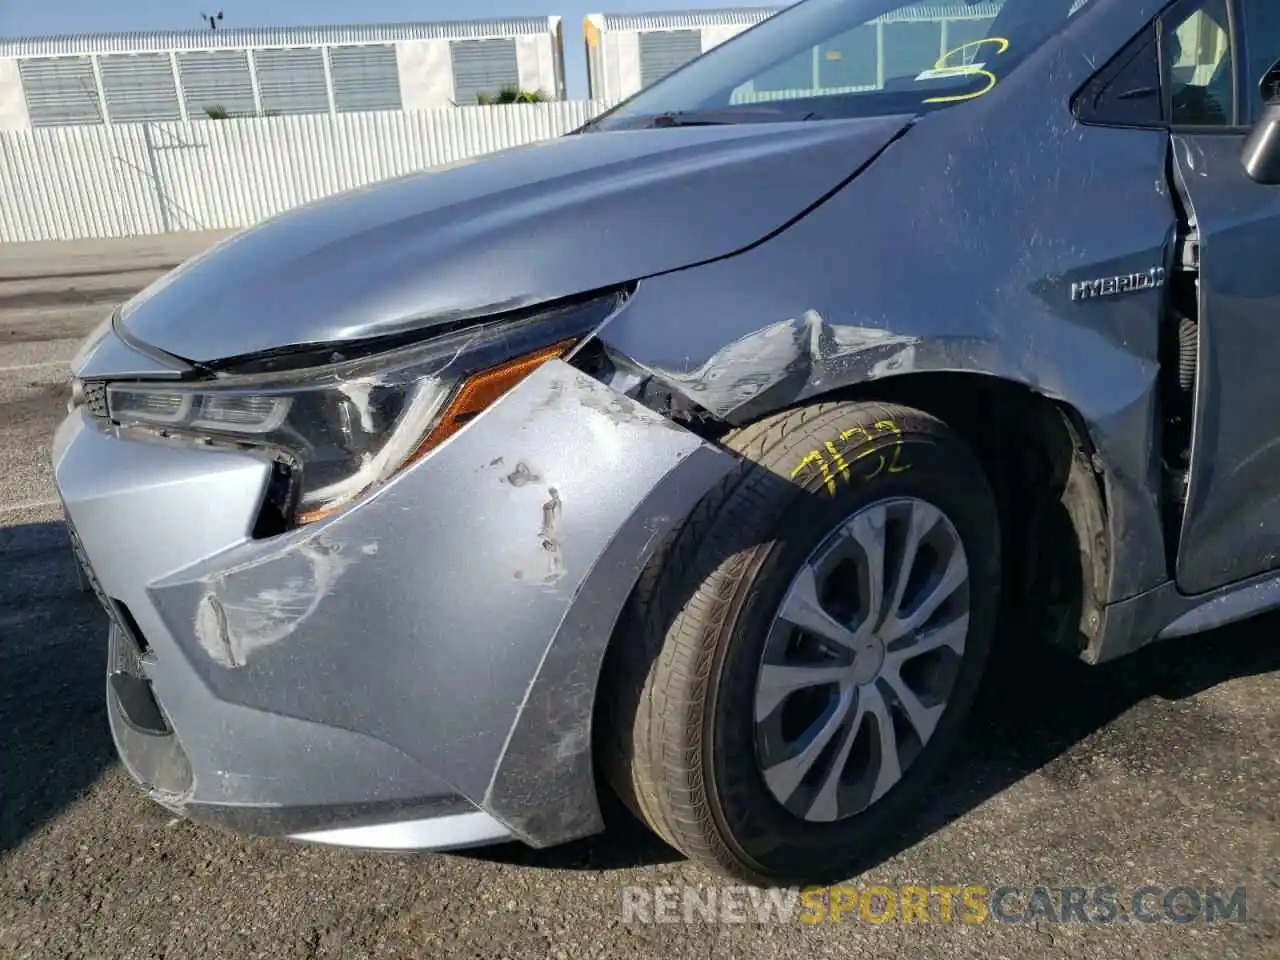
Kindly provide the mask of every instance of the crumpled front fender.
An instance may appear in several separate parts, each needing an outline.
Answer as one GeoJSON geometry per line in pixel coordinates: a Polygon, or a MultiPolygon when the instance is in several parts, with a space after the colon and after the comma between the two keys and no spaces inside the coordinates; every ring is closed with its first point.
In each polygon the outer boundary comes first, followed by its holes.
{"type": "Polygon", "coordinates": [[[1069,406],[1085,421],[1107,491],[1112,564],[1107,602],[1134,596],[1168,579],[1160,505],[1156,406],[1162,283],[1107,297],[1079,297],[1072,285],[1172,268],[1174,210],[1165,175],[1167,135],[1160,131],[1084,128],[1043,90],[1046,76],[1065,99],[1093,72],[1089,59],[1066,47],[1045,49],[1039,69],[1021,68],[980,99],[925,116],[839,192],[783,232],[740,254],[640,282],[634,300],[598,331],[600,341],[635,370],[733,425],[846,388],[911,374],[964,373],[999,378],[1069,406]]]}

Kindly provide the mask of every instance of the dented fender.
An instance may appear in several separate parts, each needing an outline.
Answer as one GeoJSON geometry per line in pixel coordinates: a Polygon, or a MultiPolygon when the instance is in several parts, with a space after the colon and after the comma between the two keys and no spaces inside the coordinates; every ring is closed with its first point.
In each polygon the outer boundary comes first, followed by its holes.
{"type": "Polygon", "coordinates": [[[1081,416],[1097,453],[1109,510],[1112,569],[1106,602],[1133,596],[1167,579],[1160,514],[1157,407],[1158,335],[1163,288],[1116,290],[1122,295],[1077,299],[1071,285],[1170,267],[1176,218],[1165,169],[1168,138],[1163,132],[1081,126],[1067,109],[1045,110],[1044,77],[1070,91],[1094,72],[1088,58],[1067,44],[1040,52],[1042,68],[1017,71],[986,96],[960,107],[924,116],[861,174],[787,230],[738,255],[641,281],[632,301],[597,332],[614,356],[725,422],[735,425],[854,385],[927,372],[970,373],[1007,380],[1068,406],[1081,416]]]}

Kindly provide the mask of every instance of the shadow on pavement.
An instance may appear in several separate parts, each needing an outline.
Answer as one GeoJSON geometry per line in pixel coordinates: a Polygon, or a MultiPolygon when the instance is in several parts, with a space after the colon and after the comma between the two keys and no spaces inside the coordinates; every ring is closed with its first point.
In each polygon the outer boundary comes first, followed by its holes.
{"type": "Polygon", "coordinates": [[[1130,713],[1148,700],[1182,700],[1233,679],[1280,671],[1280,645],[1273,641],[1280,615],[1273,614],[1207,634],[1157,643],[1109,664],[1092,667],[1051,649],[999,650],[971,718],[951,771],[937,781],[923,810],[881,854],[887,858],[937,831],[1036,770],[1053,780],[1072,783],[1072,768],[1088,762],[1090,737],[1106,729],[1108,751],[1139,771],[1154,757],[1191,770],[1202,764],[1202,753],[1233,749],[1232,743],[1219,743],[1208,730],[1189,730],[1174,724],[1149,725],[1130,713]]]}
{"type": "MultiPolygon", "coordinates": [[[[1280,614],[1271,614],[1214,633],[1156,644],[1112,664],[1092,668],[1046,648],[1006,646],[995,658],[950,770],[937,780],[923,804],[879,850],[867,853],[868,868],[921,841],[1034,771],[1065,777],[1076,757],[1088,755],[1087,739],[1103,728],[1135,755],[1176,756],[1181,766],[1198,764],[1197,751],[1225,749],[1210,735],[1164,726],[1133,731],[1126,713],[1151,698],[1174,700],[1190,697],[1227,680],[1280,670],[1280,614]]],[[[12,849],[78,799],[115,761],[104,707],[105,619],[91,593],[80,591],[66,533],[59,522],[0,528],[0,852],[12,849]]],[[[682,857],[635,821],[610,794],[602,797],[608,830],[600,835],[540,852],[514,843],[455,855],[557,870],[612,870],[677,861],[682,857]]]]}
{"type": "MultiPolygon", "coordinates": [[[[1280,613],[1209,634],[1155,644],[1108,665],[1092,667],[1010,626],[997,628],[991,657],[972,712],[940,774],[922,788],[910,814],[879,829],[874,847],[864,849],[850,874],[862,873],[927,838],[1035,771],[1055,781],[1074,785],[1088,770],[1091,736],[1105,736],[1107,752],[1144,777],[1156,758],[1195,769],[1238,747],[1231,737],[1211,725],[1192,731],[1177,723],[1147,722],[1143,704],[1155,699],[1183,699],[1233,678],[1280,670],[1280,645],[1274,641],[1280,613]]],[[[665,562],[681,573],[672,579],[657,577],[655,594],[647,601],[634,596],[622,616],[623,633],[611,647],[602,683],[609,682],[610,662],[626,661],[626,670],[611,674],[622,686],[602,693],[624,732],[639,720],[641,689],[635,679],[650,675],[664,635],[706,579],[765,543],[781,569],[794,569],[811,550],[817,532],[831,528],[832,504],[821,484],[810,490],[776,473],[761,472],[751,482],[752,496],[720,525],[708,520],[686,541],[677,540],[665,562]],[[778,521],[758,504],[785,504],[785,536],[777,536],[778,521]]],[[[511,862],[561,869],[603,869],[659,862],[677,855],[609,803],[606,833],[565,847],[536,851],[506,848],[472,855],[509,858],[511,862]]],[[[746,628],[740,641],[755,657],[787,585],[757,582],[733,610],[746,628]]],[[[718,742],[753,751],[755,738],[736,728],[723,732],[718,742]]],[[[892,481],[908,493],[922,483],[926,500],[938,495],[924,478],[892,481]]],[[[735,757],[721,761],[740,775],[755,762],[735,757]]],[[[989,602],[972,610],[993,620],[1000,615],[989,602]]],[[[970,559],[970,574],[999,575],[970,559]]],[[[725,667],[721,684],[746,684],[725,667]]],[[[721,616],[720,608],[702,601],[703,616],[721,616]]],[[[1009,604],[1002,615],[1013,622],[1024,618],[1009,604]]],[[[770,829],[768,817],[760,817],[751,826],[762,831],[770,829]]],[[[1019,595],[1032,597],[1032,582],[1019,585],[1019,595]]],[[[774,802],[760,783],[758,802],[774,802]]],[[[1067,611],[1068,623],[1079,616],[1079,607],[1067,611]]]]}
{"type": "MultiPolygon", "coordinates": [[[[1195,767],[1201,750],[1232,749],[1202,732],[1168,727],[1135,729],[1124,715],[1150,698],[1179,701],[1232,679],[1280,671],[1280,614],[1270,614],[1219,631],[1156,644],[1110,664],[1094,668],[1045,647],[997,651],[949,771],[936,780],[925,802],[880,849],[868,852],[863,869],[871,869],[940,830],[1038,769],[1056,779],[1068,779],[1071,765],[1089,754],[1088,737],[1107,727],[1133,756],[1176,757],[1179,766],[1195,767]]],[[[668,862],[681,857],[636,822],[612,796],[604,797],[607,831],[602,835],[539,852],[515,845],[470,852],[469,856],[552,869],[608,870],[668,862]]]]}
{"type": "Polygon", "coordinates": [[[106,620],[91,593],[81,592],[67,535],[61,523],[50,522],[0,527],[0,853],[12,849],[74,802],[115,762],[105,710],[103,691],[106,650],[106,620]]]}

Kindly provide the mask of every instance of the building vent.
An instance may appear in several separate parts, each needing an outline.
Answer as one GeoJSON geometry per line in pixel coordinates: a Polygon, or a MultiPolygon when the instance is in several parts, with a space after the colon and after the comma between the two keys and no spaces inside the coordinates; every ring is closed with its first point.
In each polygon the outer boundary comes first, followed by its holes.
{"type": "Polygon", "coordinates": [[[36,127],[91,124],[102,123],[104,118],[98,89],[91,58],[85,57],[27,58],[19,59],[19,70],[31,123],[36,127]]]}
{"type": "Polygon", "coordinates": [[[643,32],[638,35],[641,79],[642,88],[649,86],[701,54],[701,30],[672,30],[643,32]]]}
{"type": "Polygon", "coordinates": [[[253,51],[253,61],[257,76],[263,114],[313,114],[330,112],[326,82],[323,49],[316,47],[302,48],[266,48],[253,51]]]}
{"type": "Polygon", "coordinates": [[[402,106],[401,92],[395,46],[388,44],[379,45],[335,46],[328,49],[336,111],[341,112],[399,110],[402,106]]]}
{"type": "Polygon", "coordinates": [[[109,121],[115,123],[182,120],[182,116],[170,56],[164,53],[103,55],[99,57],[99,66],[109,121]]]}
{"type": "Polygon", "coordinates": [[[503,88],[518,88],[519,80],[515,38],[497,38],[493,39],[455,41],[450,44],[454,82],[454,103],[459,106],[476,106],[480,94],[497,95],[503,88]]]}
{"type": "Polygon", "coordinates": [[[254,116],[256,111],[247,51],[239,50],[180,52],[177,56],[183,93],[189,118],[193,120],[206,118],[210,109],[219,108],[229,116],[254,116]]]}

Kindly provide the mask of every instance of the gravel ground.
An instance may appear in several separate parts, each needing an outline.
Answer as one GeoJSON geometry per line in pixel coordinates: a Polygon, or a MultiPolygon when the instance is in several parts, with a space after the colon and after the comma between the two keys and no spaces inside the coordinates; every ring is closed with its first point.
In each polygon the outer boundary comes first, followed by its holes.
{"type": "MultiPolygon", "coordinates": [[[[69,251],[0,248],[0,548],[0,957],[601,957],[608,956],[1045,958],[1280,957],[1280,852],[1276,792],[1280,784],[1280,616],[1153,648],[1112,666],[1091,669],[1048,653],[1027,651],[1007,656],[990,678],[955,766],[917,818],[890,840],[888,857],[854,882],[860,886],[1017,885],[1023,893],[1004,901],[1005,914],[1020,912],[1033,886],[1118,887],[1120,912],[1128,916],[1127,894],[1139,886],[1245,889],[1248,922],[1064,923],[940,922],[936,900],[928,923],[870,923],[852,910],[838,923],[771,922],[712,922],[695,915],[668,923],[624,922],[623,903],[647,902],[665,886],[692,885],[702,896],[717,883],[614,810],[605,835],[541,853],[514,846],[456,855],[395,856],[351,853],[231,835],[176,820],[139,794],[114,760],[102,700],[105,622],[88,594],[80,592],[51,487],[47,448],[64,406],[66,361],[120,287],[119,272],[162,269],[168,250],[154,238],[144,247],[78,245],[69,251]],[[49,292],[60,273],[74,292],[61,307],[49,292]]],[[[180,254],[199,248],[183,237],[180,254]]],[[[1158,895],[1146,907],[1163,914],[1158,895]]]]}

